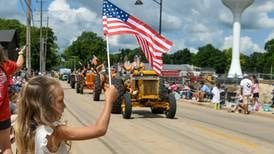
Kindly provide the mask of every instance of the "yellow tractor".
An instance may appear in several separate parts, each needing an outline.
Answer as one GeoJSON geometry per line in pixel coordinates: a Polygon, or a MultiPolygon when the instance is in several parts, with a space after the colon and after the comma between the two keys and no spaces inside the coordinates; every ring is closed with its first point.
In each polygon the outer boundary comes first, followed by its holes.
{"type": "Polygon", "coordinates": [[[173,94],[169,94],[167,89],[164,85],[163,80],[157,75],[155,71],[151,70],[134,70],[129,80],[125,81],[124,87],[126,92],[119,98],[117,104],[113,104],[113,111],[122,113],[123,118],[127,119],[131,118],[132,108],[137,107],[150,107],[153,114],[158,114],[165,113],[167,118],[174,118],[176,111],[176,100],[173,94]]]}

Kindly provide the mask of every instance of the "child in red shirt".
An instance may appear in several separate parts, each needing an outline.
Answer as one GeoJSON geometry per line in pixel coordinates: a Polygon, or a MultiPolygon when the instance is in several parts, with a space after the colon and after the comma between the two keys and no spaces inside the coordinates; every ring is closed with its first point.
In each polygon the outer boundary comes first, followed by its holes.
{"type": "Polygon", "coordinates": [[[9,101],[8,92],[8,88],[10,84],[11,77],[15,72],[21,68],[24,62],[23,55],[24,48],[18,53],[19,55],[17,61],[18,62],[15,62],[8,60],[7,56],[6,56],[4,48],[0,45],[0,153],[12,153],[11,149],[10,138],[10,128],[11,124],[10,117],[11,113],[10,112],[9,101]]]}

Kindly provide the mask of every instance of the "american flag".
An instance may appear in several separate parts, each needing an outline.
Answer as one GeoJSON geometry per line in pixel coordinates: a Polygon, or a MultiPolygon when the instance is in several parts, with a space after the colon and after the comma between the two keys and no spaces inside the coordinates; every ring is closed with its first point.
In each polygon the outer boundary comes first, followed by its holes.
{"type": "Polygon", "coordinates": [[[127,34],[131,34],[135,35],[140,46],[151,66],[157,73],[157,74],[161,74],[161,71],[163,67],[162,54],[167,53],[174,43],[166,39],[146,24],[135,17],[122,10],[107,0],[104,0],[103,5],[103,29],[104,35],[110,36],[113,35],[127,34]]]}

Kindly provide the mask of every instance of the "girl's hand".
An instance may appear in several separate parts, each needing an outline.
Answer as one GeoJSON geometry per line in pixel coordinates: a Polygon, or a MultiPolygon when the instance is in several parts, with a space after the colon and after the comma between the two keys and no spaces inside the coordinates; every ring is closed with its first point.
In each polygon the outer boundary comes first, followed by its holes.
{"type": "Polygon", "coordinates": [[[22,55],[24,53],[26,46],[26,45],[22,47],[24,48],[20,49],[15,49],[20,52],[17,53],[20,55],[22,55]]]}
{"type": "Polygon", "coordinates": [[[111,103],[115,101],[117,99],[118,95],[118,90],[112,85],[109,87],[108,87],[105,93],[105,98],[106,102],[111,102],[111,103]]]}

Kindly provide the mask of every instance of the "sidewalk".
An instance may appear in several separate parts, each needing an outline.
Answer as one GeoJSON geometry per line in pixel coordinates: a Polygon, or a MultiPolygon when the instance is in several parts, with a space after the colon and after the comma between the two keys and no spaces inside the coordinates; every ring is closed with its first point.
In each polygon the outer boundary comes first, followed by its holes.
{"type": "MultiPolygon", "coordinates": [[[[178,102],[186,103],[190,103],[195,105],[199,105],[200,106],[214,109],[214,105],[210,102],[197,102],[196,100],[180,99],[179,98],[178,102]]],[[[274,108],[272,112],[266,112],[261,110],[259,111],[254,111],[249,114],[252,115],[264,117],[274,119],[274,114],[271,114],[274,112],[274,108]]],[[[226,108],[222,108],[221,110],[227,110],[226,108]]]]}

